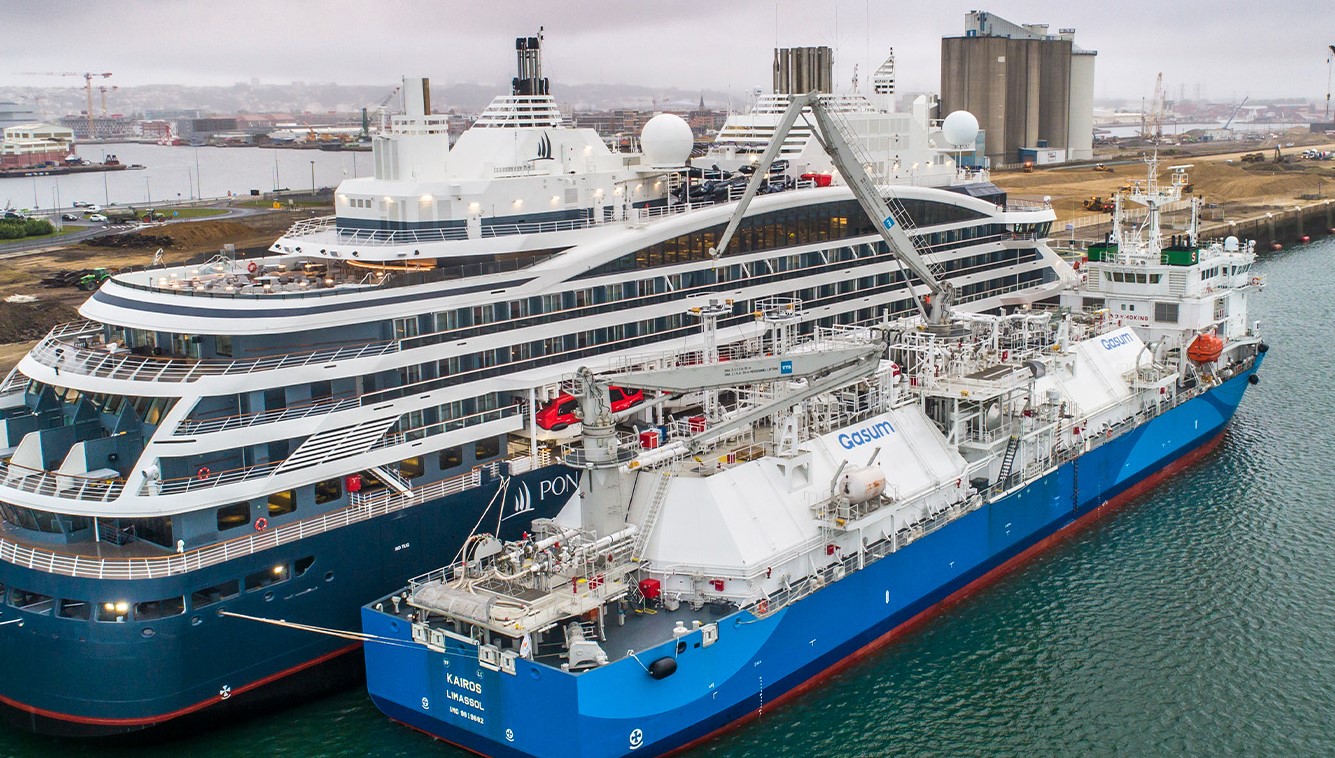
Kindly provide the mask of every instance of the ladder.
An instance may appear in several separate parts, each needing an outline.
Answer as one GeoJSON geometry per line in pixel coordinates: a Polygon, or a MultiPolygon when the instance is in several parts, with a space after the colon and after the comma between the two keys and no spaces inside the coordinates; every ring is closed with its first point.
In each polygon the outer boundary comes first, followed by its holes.
{"type": "Polygon", "coordinates": [[[1011,435],[1008,442],[1003,458],[1000,471],[998,477],[998,484],[1004,484],[1009,478],[1011,474],[1015,457],[1018,450],[1020,439],[1015,435],[1011,435]]]}
{"type": "Polygon", "coordinates": [[[647,510],[643,521],[636,532],[632,554],[632,561],[641,562],[650,535],[653,531],[667,497],[674,474],[673,470],[667,470],[661,476],[647,510]]]}

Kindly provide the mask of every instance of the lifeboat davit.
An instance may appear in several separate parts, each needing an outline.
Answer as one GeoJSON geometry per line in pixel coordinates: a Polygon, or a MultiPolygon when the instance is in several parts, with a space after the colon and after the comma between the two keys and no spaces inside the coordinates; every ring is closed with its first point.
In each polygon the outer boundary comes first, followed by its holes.
{"type": "Polygon", "coordinates": [[[1197,336],[1188,348],[1187,355],[1190,360],[1199,363],[1207,363],[1215,361],[1220,357],[1224,344],[1223,340],[1212,333],[1204,333],[1197,336]]]}

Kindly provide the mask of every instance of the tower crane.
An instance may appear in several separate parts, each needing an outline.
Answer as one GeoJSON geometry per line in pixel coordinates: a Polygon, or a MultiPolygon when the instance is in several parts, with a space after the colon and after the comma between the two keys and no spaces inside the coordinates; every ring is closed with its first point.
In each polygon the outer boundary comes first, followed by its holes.
{"type": "Polygon", "coordinates": [[[103,73],[83,72],[20,72],[20,75],[53,76],[82,76],[85,80],[85,86],[87,101],[87,108],[86,112],[90,139],[96,137],[94,122],[93,97],[93,87],[92,82],[95,77],[108,78],[114,74],[107,72],[103,73]]]}
{"type": "Polygon", "coordinates": [[[101,94],[101,114],[104,118],[108,115],[107,104],[107,91],[116,91],[120,88],[116,85],[113,85],[109,88],[103,85],[98,88],[101,94]]]}

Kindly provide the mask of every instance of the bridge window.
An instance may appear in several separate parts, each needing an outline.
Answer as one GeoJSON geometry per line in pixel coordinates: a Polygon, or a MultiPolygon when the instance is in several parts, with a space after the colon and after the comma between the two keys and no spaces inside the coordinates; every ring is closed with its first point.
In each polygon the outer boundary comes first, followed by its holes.
{"type": "Polygon", "coordinates": [[[267,506],[269,516],[272,517],[280,516],[292,513],[296,510],[296,495],[295,490],[288,490],[271,493],[268,497],[267,506]]]}
{"type": "Polygon", "coordinates": [[[339,499],[342,495],[342,488],[341,481],[337,478],[317,482],[314,488],[314,495],[316,504],[325,504],[339,499]]]}
{"type": "Polygon", "coordinates": [[[284,564],[280,564],[251,574],[245,578],[244,585],[247,591],[255,590],[285,581],[289,578],[288,573],[288,567],[284,564]]]}
{"type": "Polygon", "coordinates": [[[185,610],[184,597],[180,596],[165,599],[139,602],[135,606],[135,616],[137,620],[145,621],[159,619],[183,614],[185,610]]]}
{"type": "Polygon", "coordinates": [[[219,531],[224,531],[246,525],[250,522],[250,503],[238,503],[218,508],[217,514],[217,526],[219,531]]]}
{"type": "Polygon", "coordinates": [[[493,437],[477,441],[475,445],[475,457],[479,462],[497,456],[500,451],[499,438],[493,437]]]}
{"type": "Polygon", "coordinates": [[[53,598],[44,594],[23,590],[13,587],[10,592],[9,605],[22,610],[41,615],[50,615],[54,604],[53,598]]]}
{"type": "Polygon", "coordinates": [[[63,599],[59,601],[57,612],[57,617],[86,621],[91,619],[92,613],[92,604],[86,601],[80,600],[75,600],[63,599]]]}
{"type": "Polygon", "coordinates": [[[212,605],[237,596],[240,591],[238,580],[233,579],[213,586],[194,591],[191,596],[191,604],[193,608],[198,609],[212,605]]]}

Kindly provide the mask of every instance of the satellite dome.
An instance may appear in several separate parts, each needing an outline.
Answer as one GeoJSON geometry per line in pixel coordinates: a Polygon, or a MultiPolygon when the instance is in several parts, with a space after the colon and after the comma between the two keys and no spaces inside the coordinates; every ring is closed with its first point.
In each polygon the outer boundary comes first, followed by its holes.
{"type": "Polygon", "coordinates": [[[1224,242],[1224,250],[1230,252],[1235,252],[1239,250],[1240,242],[1236,236],[1228,236],[1224,242]]]}
{"type": "Polygon", "coordinates": [[[643,128],[641,135],[641,146],[645,163],[653,167],[679,167],[685,165],[694,143],[694,137],[688,123],[679,116],[671,114],[660,114],[650,119],[643,128]]]}
{"type": "Polygon", "coordinates": [[[942,123],[942,133],[949,146],[960,147],[971,145],[976,140],[979,130],[979,123],[977,119],[972,113],[962,110],[957,110],[946,116],[942,123]]]}

